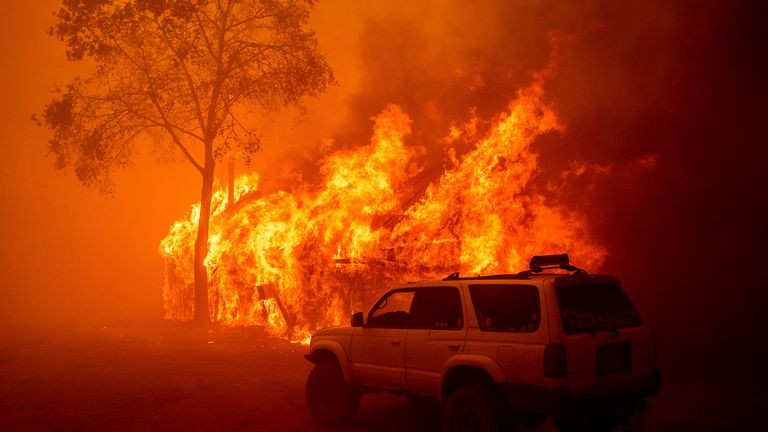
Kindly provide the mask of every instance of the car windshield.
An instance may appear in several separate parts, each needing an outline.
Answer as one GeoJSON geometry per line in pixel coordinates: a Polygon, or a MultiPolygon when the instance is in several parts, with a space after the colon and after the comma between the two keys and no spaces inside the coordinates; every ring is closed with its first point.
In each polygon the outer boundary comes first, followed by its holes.
{"type": "Polygon", "coordinates": [[[592,333],[603,330],[615,331],[622,328],[637,327],[641,326],[642,322],[632,302],[618,284],[612,283],[590,283],[560,286],[556,287],[556,293],[562,321],[565,334],[592,333]]]}

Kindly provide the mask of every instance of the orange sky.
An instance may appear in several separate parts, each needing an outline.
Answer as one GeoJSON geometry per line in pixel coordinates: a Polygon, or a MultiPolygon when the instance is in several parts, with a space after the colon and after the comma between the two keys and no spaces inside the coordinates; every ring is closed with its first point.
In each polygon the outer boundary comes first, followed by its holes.
{"type": "Polygon", "coordinates": [[[120,176],[118,194],[113,200],[81,186],[72,173],[64,173],[53,169],[53,160],[46,157],[48,132],[30,121],[31,113],[39,112],[49,97],[49,90],[56,84],[64,85],[76,70],[64,57],[62,44],[44,32],[53,22],[52,13],[58,4],[55,0],[34,2],[16,2],[4,6],[0,27],[3,49],[1,74],[3,90],[1,142],[7,156],[0,160],[1,189],[3,208],[0,225],[3,246],[1,270],[4,291],[11,299],[3,302],[5,314],[25,319],[46,316],[56,319],[107,315],[119,310],[131,310],[146,315],[156,314],[160,307],[157,289],[151,286],[161,284],[161,262],[151,250],[167,229],[167,221],[175,217],[195,197],[194,178],[192,171],[181,166],[161,167],[143,160],[131,172],[120,176]]]}

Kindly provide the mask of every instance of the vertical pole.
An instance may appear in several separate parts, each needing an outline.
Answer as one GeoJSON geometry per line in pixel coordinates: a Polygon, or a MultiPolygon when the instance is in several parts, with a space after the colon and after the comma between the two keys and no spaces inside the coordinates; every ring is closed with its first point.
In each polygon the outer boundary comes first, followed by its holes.
{"type": "Polygon", "coordinates": [[[228,207],[234,204],[234,176],[235,162],[234,157],[230,156],[228,162],[228,207]]]}

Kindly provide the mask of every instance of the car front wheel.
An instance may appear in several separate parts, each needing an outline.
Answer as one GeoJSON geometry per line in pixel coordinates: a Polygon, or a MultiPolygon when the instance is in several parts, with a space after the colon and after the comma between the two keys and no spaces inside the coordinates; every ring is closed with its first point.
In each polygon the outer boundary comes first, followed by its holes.
{"type": "Polygon", "coordinates": [[[345,383],[340,367],[334,362],[326,361],[316,365],[308,376],[306,384],[306,393],[307,403],[310,411],[317,422],[324,425],[341,425],[352,419],[359,409],[360,395],[353,386],[345,383]]]}
{"type": "Polygon", "coordinates": [[[495,432],[503,430],[514,430],[514,425],[508,425],[504,428],[503,405],[496,395],[487,386],[477,385],[460,387],[450,394],[446,400],[443,410],[442,423],[444,432],[495,432]]]}

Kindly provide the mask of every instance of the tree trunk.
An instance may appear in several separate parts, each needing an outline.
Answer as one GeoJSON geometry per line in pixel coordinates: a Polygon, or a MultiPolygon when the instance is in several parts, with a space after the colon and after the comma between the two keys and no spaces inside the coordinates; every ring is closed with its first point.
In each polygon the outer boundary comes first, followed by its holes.
{"type": "Polygon", "coordinates": [[[194,258],[194,277],[195,287],[194,320],[200,322],[208,322],[210,318],[208,295],[208,283],[207,272],[204,263],[208,250],[208,231],[209,225],[211,204],[214,175],[214,160],[207,160],[202,173],[203,181],[201,196],[197,235],[195,243],[194,258]]]}

